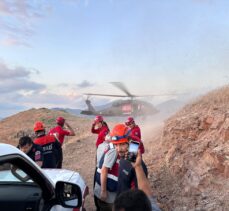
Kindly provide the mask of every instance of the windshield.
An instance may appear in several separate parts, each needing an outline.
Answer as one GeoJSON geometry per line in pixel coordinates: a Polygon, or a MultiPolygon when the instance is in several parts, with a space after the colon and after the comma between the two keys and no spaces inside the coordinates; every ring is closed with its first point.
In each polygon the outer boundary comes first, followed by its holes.
{"type": "Polygon", "coordinates": [[[15,165],[10,163],[3,163],[5,164],[0,164],[0,183],[28,183],[30,184],[35,182],[22,170],[15,165]]]}

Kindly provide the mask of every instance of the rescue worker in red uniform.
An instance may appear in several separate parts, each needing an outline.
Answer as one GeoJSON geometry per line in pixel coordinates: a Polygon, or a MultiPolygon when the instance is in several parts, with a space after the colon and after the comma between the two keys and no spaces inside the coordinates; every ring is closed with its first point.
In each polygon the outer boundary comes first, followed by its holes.
{"type": "Polygon", "coordinates": [[[92,125],[91,132],[95,134],[99,134],[98,135],[96,143],[96,148],[98,148],[99,144],[103,143],[105,140],[106,135],[109,133],[109,128],[107,124],[104,120],[102,116],[98,115],[100,116],[96,116],[92,125]]]}
{"type": "Polygon", "coordinates": [[[33,142],[38,145],[40,145],[43,149],[43,163],[42,167],[45,168],[55,168],[57,167],[57,163],[59,160],[60,159],[59,156],[61,148],[61,146],[54,136],[50,135],[46,135],[45,128],[44,124],[41,122],[36,122],[34,125],[34,130],[36,137],[33,142]]]}
{"type": "Polygon", "coordinates": [[[62,146],[64,141],[65,136],[75,136],[75,133],[71,126],[69,125],[63,117],[58,117],[56,120],[57,126],[53,128],[49,131],[49,135],[54,135],[58,141],[59,141],[61,146],[60,155],[59,154],[60,159],[58,163],[57,164],[57,168],[62,168],[63,156],[62,146]],[[64,126],[66,126],[68,130],[66,130],[65,131],[64,126]]]}
{"type": "MultiPolygon", "coordinates": [[[[104,120],[102,116],[101,115],[97,115],[99,116],[96,116],[93,123],[91,128],[91,132],[95,134],[98,134],[96,142],[96,146],[97,154],[100,149],[98,149],[99,144],[100,145],[100,147],[103,145],[101,145],[105,140],[106,135],[109,133],[109,128],[107,124],[104,120]]],[[[97,211],[100,211],[100,209],[97,201],[95,197],[94,200],[96,208],[97,211]]],[[[95,169],[94,180],[94,187],[95,185],[95,178],[97,169],[97,165],[95,169]]],[[[98,161],[96,156],[95,161],[96,164],[98,161]]]]}
{"type": "Polygon", "coordinates": [[[145,151],[143,143],[141,139],[141,131],[139,126],[135,124],[134,118],[132,117],[128,117],[126,123],[125,121],[125,125],[129,127],[131,131],[130,136],[134,138],[136,141],[140,142],[140,146],[139,148],[142,155],[145,151]]]}

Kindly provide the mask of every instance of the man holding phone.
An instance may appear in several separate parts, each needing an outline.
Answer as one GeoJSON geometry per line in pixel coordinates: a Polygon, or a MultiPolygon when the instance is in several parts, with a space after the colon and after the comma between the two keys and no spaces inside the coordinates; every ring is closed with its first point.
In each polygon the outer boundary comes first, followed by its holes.
{"type": "MultiPolygon", "coordinates": [[[[103,155],[97,154],[97,158],[99,161],[97,164],[96,174],[95,174],[94,197],[96,206],[98,211],[112,211],[113,203],[116,197],[118,181],[118,177],[119,165],[120,157],[124,157],[126,152],[128,148],[128,139],[123,136],[127,130],[126,131],[125,125],[116,125],[111,132],[109,137],[107,141],[111,141],[112,135],[116,140],[116,144],[114,148],[107,144],[108,148],[103,152],[103,155]]],[[[103,144],[99,144],[98,151],[102,145],[103,144]]]]}
{"type": "MultiPolygon", "coordinates": [[[[117,191],[117,195],[127,190],[137,188],[138,186],[135,171],[132,165],[131,166],[131,162],[135,162],[138,150],[140,147],[140,143],[131,136],[130,135],[130,131],[128,127],[124,124],[117,124],[113,129],[111,133],[110,132],[111,137],[111,141],[110,141],[114,146],[120,157],[119,166],[118,182],[117,191]]],[[[142,162],[142,167],[147,177],[147,173],[148,174],[146,165],[145,164],[143,160],[142,162]]]]}
{"type": "MultiPolygon", "coordinates": [[[[129,144],[128,149],[125,155],[125,158],[121,159],[120,160],[119,166],[118,185],[117,196],[121,193],[130,189],[134,189],[138,188],[138,185],[135,170],[132,165],[131,162],[135,162],[136,160],[138,150],[140,147],[140,143],[134,140],[129,138],[129,144]]],[[[141,161],[142,167],[147,178],[148,173],[147,168],[143,160],[141,161]]]]}
{"type": "MultiPolygon", "coordinates": [[[[99,167],[97,169],[94,192],[95,198],[100,210],[103,211],[111,211],[113,203],[117,195],[123,192],[132,188],[137,188],[137,182],[135,172],[133,167],[130,161],[126,159],[128,154],[129,150],[135,154],[138,149],[138,144],[134,143],[129,145],[130,139],[130,135],[129,137],[130,132],[128,127],[124,123],[115,125],[110,134],[109,141],[113,144],[114,148],[109,150],[105,152],[100,161],[99,167]]],[[[144,162],[143,163],[143,169],[147,172],[144,162]]],[[[129,159],[134,159],[132,155],[129,159]]]]}
{"type": "Polygon", "coordinates": [[[140,189],[126,191],[119,195],[116,199],[114,203],[113,211],[127,211],[129,210],[134,211],[138,211],[142,210],[147,211],[161,211],[161,210],[158,205],[155,198],[154,198],[152,190],[149,182],[145,175],[144,171],[142,167],[142,160],[141,155],[139,150],[137,154],[136,162],[132,163],[136,173],[138,182],[138,188],[140,189]]]}

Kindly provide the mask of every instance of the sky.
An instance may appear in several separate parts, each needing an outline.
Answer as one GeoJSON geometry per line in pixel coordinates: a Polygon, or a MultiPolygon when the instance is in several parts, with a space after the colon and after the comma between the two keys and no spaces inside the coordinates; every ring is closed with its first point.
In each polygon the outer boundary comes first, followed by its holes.
{"type": "MultiPolygon", "coordinates": [[[[204,92],[228,84],[229,78],[229,0],[223,0],[0,0],[0,118],[31,108],[48,107],[85,108],[83,93],[124,94],[109,82],[118,81],[123,82],[132,94],[150,94],[185,93],[191,95],[204,92]]],[[[93,102],[97,104],[105,103],[109,99],[93,97],[93,102]]],[[[155,97],[153,103],[159,102],[163,98],[155,97]]],[[[164,101],[170,97],[163,97],[164,101]]]]}

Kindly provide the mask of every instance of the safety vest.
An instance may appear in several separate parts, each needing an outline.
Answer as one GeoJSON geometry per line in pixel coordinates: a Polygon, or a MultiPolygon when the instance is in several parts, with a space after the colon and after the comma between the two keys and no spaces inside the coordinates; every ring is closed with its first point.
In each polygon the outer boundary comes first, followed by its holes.
{"type": "MultiPolygon", "coordinates": [[[[110,192],[116,192],[118,187],[118,181],[119,165],[119,161],[120,161],[119,157],[118,157],[115,162],[111,169],[108,170],[107,181],[107,190],[110,192]]],[[[103,167],[104,158],[106,154],[106,151],[101,158],[99,163],[99,167],[97,168],[95,180],[100,186],[101,184],[101,180],[100,180],[102,165],[103,167]]]]}

